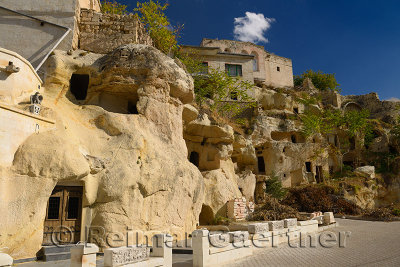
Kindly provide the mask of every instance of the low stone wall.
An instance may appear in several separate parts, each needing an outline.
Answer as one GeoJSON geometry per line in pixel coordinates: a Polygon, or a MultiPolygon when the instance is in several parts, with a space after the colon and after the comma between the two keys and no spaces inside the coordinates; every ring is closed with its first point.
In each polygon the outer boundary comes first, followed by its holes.
{"type": "Polygon", "coordinates": [[[152,237],[152,243],[153,245],[151,253],[150,248],[144,245],[135,247],[134,246],[114,248],[109,248],[104,251],[104,266],[107,267],[119,266],[140,267],[172,267],[172,236],[165,234],[157,234],[152,237]]]}
{"type": "Polygon", "coordinates": [[[79,41],[79,48],[83,50],[89,51],[94,53],[105,54],[110,52],[121,45],[133,43],[140,44],[152,45],[152,41],[150,37],[146,32],[143,26],[135,15],[123,15],[105,14],[82,8],[80,17],[79,30],[80,34],[79,41]]]}

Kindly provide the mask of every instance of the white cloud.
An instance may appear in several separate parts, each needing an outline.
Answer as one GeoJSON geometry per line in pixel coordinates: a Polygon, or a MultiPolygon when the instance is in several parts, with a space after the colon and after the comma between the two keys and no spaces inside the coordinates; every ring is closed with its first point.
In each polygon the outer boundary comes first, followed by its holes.
{"type": "Polygon", "coordinates": [[[271,23],[276,19],[264,17],[263,13],[258,14],[251,12],[246,12],[244,17],[239,17],[234,19],[234,36],[236,40],[256,43],[258,42],[269,43],[268,39],[264,36],[265,32],[271,27],[271,23]]]}
{"type": "Polygon", "coordinates": [[[391,97],[393,98],[387,99],[387,101],[400,102],[400,99],[395,97],[391,97]]]}

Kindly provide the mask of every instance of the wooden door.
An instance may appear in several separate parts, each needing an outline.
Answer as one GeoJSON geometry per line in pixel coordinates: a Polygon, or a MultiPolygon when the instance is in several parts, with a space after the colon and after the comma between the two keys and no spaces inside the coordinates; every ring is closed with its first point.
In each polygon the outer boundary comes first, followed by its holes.
{"type": "Polygon", "coordinates": [[[76,187],[56,186],[49,199],[47,206],[46,216],[44,224],[44,228],[43,245],[65,244],[76,243],[80,240],[80,238],[82,207],[82,187],[76,187]]]}

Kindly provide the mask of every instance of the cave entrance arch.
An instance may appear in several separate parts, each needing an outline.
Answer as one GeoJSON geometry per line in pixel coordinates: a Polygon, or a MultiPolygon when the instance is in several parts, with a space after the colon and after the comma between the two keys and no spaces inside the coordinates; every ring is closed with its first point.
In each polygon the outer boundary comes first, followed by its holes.
{"type": "Polygon", "coordinates": [[[202,207],[199,217],[199,224],[202,225],[208,225],[212,224],[212,223],[214,219],[214,214],[210,206],[203,204],[202,207]]]}
{"type": "Polygon", "coordinates": [[[85,100],[87,96],[87,94],[89,83],[89,75],[85,74],[72,74],[70,81],[70,90],[76,99],[77,100],[85,100]]]}

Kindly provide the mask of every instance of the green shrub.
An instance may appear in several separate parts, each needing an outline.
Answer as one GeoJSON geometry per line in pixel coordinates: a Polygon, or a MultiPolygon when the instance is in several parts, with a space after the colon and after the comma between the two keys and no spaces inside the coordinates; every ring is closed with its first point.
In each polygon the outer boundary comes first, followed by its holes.
{"type": "Polygon", "coordinates": [[[214,219],[213,220],[212,224],[215,225],[229,225],[231,221],[231,219],[224,217],[220,215],[216,215],[214,219]]]}
{"type": "Polygon", "coordinates": [[[393,208],[392,214],[395,216],[400,216],[400,208],[395,208],[394,210],[393,208]]]}
{"type": "Polygon", "coordinates": [[[327,90],[340,91],[339,85],[336,80],[335,75],[336,74],[326,74],[321,71],[316,72],[312,70],[307,70],[307,71],[300,75],[295,75],[294,78],[294,84],[297,86],[301,86],[305,78],[310,78],[315,87],[322,91],[327,90]]]}
{"type": "Polygon", "coordinates": [[[265,182],[266,188],[265,190],[266,194],[272,197],[280,200],[281,199],[285,198],[285,197],[287,194],[287,190],[282,187],[282,183],[280,178],[278,176],[274,175],[272,175],[272,177],[266,181],[265,182]]]}
{"type": "Polygon", "coordinates": [[[160,50],[166,54],[175,54],[178,48],[177,41],[179,34],[183,27],[184,26],[177,27],[173,27],[170,22],[168,18],[164,13],[168,6],[168,3],[162,4],[158,1],[155,2],[151,0],[143,3],[137,2],[137,8],[133,9],[138,13],[139,20],[144,24],[146,29],[153,41],[155,47],[160,50]]]}
{"type": "Polygon", "coordinates": [[[101,3],[101,12],[104,13],[116,14],[120,15],[124,15],[128,13],[127,9],[127,5],[125,5],[121,4],[114,0],[102,0],[101,3]]]}

